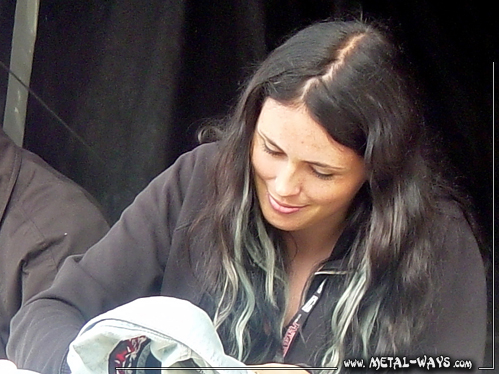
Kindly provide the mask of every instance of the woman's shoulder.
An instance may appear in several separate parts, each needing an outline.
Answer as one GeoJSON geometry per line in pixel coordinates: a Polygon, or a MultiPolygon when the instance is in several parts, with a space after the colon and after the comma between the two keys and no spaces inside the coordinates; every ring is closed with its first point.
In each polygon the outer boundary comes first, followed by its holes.
{"type": "Polygon", "coordinates": [[[436,201],[434,208],[435,215],[434,219],[436,219],[434,227],[444,229],[446,230],[453,227],[454,227],[455,229],[456,225],[469,227],[470,225],[469,219],[472,217],[472,213],[469,207],[458,201],[454,199],[450,198],[441,198],[436,201]]]}
{"type": "Polygon", "coordinates": [[[201,179],[205,179],[218,152],[219,147],[217,143],[207,143],[199,145],[192,149],[182,154],[166,169],[158,175],[151,181],[150,186],[157,186],[174,183],[185,187],[193,182],[200,182],[201,179]]]}
{"type": "Polygon", "coordinates": [[[210,159],[214,157],[219,151],[219,142],[211,142],[207,143],[200,144],[188,151],[187,151],[178,157],[177,162],[184,159],[195,160],[201,161],[210,159]]]}
{"type": "Polygon", "coordinates": [[[173,164],[150,181],[146,187],[138,193],[133,202],[124,212],[139,210],[149,211],[149,216],[153,211],[157,211],[161,216],[176,217],[182,213],[187,205],[195,206],[201,204],[206,195],[209,184],[209,170],[210,161],[215,159],[218,146],[214,143],[201,145],[179,156],[173,164]]]}

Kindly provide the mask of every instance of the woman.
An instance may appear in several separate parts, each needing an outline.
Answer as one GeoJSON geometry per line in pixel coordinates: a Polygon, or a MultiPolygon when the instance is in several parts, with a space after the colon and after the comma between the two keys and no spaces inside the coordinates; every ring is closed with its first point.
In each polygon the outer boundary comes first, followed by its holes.
{"type": "Polygon", "coordinates": [[[483,265],[474,236],[455,192],[444,182],[433,165],[419,113],[392,43],[379,31],[360,22],[327,22],[313,25],[293,36],[266,59],[250,80],[233,115],[217,142],[203,145],[182,157],[143,191],[107,235],[84,256],[69,259],[50,289],[26,305],[13,322],[8,356],[20,366],[46,373],[59,373],[69,344],[85,321],[102,312],[140,297],[159,294],[187,299],[207,311],[214,321],[228,354],[250,364],[281,363],[348,370],[346,360],[386,356],[447,356],[453,359],[472,359],[475,369],[482,359],[485,339],[485,285],[483,265]]]}

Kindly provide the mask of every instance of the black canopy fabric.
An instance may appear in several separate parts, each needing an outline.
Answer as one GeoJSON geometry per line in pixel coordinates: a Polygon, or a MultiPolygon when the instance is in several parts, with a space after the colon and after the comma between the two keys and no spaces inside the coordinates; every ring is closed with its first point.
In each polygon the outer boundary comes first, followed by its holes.
{"type": "Polygon", "coordinates": [[[295,0],[280,1],[246,0],[221,1],[155,0],[140,2],[132,0],[62,2],[51,0],[42,0],[41,4],[31,86],[66,124],[84,140],[85,146],[32,97],[29,102],[25,146],[46,158],[49,162],[87,188],[99,199],[114,220],[149,181],[182,153],[195,145],[194,132],[205,119],[225,114],[234,102],[240,85],[250,73],[254,64],[260,60],[292,31],[313,21],[333,17],[362,16],[369,19],[378,19],[390,26],[411,57],[427,89],[430,124],[442,132],[455,165],[463,172],[465,185],[475,197],[484,217],[490,217],[491,176],[492,126],[491,80],[493,41],[486,9],[467,3],[446,7],[424,0],[355,2],[339,1],[317,1],[313,3],[295,0]]]}
{"type": "MultiPolygon", "coordinates": [[[[205,120],[226,114],[234,103],[240,87],[256,63],[293,31],[314,21],[329,18],[362,18],[386,23],[400,41],[411,60],[425,90],[429,124],[442,134],[443,144],[456,168],[462,175],[462,182],[474,200],[487,240],[492,243],[492,165],[493,161],[492,72],[496,49],[497,29],[493,28],[491,5],[484,2],[438,2],[427,0],[329,0],[220,0],[204,1],[182,0],[83,0],[71,1],[41,0],[31,86],[53,113],[31,95],[29,99],[24,146],[40,155],[56,168],[90,191],[101,203],[112,220],[116,220],[124,209],[150,180],[167,167],[183,152],[195,146],[195,131],[205,120]]],[[[0,0],[0,58],[7,62],[10,47],[8,43],[15,0],[0,0]]],[[[6,72],[0,72],[0,99],[4,98],[6,72]]]]}
{"type": "Polygon", "coordinates": [[[193,2],[169,0],[138,2],[133,0],[64,2],[43,0],[41,4],[37,44],[33,63],[32,87],[43,99],[84,141],[86,145],[76,138],[32,97],[29,102],[25,146],[46,158],[50,163],[85,187],[98,198],[114,220],[148,182],[182,153],[195,145],[194,131],[201,120],[227,111],[247,66],[265,56],[263,10],[258,2],[193,2]]]}

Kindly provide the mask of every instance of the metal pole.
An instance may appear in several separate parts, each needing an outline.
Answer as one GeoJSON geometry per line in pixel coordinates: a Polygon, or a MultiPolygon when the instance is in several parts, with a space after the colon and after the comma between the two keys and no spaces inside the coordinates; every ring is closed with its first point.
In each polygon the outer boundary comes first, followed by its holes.
{"type": "MultiPolygon", "coordinates": [[[[17,0],[16,7],[13,31],[10,64],[10,70],[27,86],[29,86],[36,37],[39,5],[39,0],[17,0]]],[[[25,87],[14,77],[10,73],[8,81],[6,100],[4,114],[3,129],[17,145],[22,146],[24,135],[27,102],[29,93],[25,87]]]]}

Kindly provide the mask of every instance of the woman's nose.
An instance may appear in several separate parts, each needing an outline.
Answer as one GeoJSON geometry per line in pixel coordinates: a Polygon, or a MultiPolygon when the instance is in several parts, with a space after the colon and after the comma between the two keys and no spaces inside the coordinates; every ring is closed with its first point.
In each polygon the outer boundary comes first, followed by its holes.
{"type": "Polygon", "coordinates": [[[278,170],[276,175],[275,182],[275,191],[278,195],[283,197],[297,195],[300,191],[300,182],[295,167],[289,164],[285,164],[278,170]]]}

